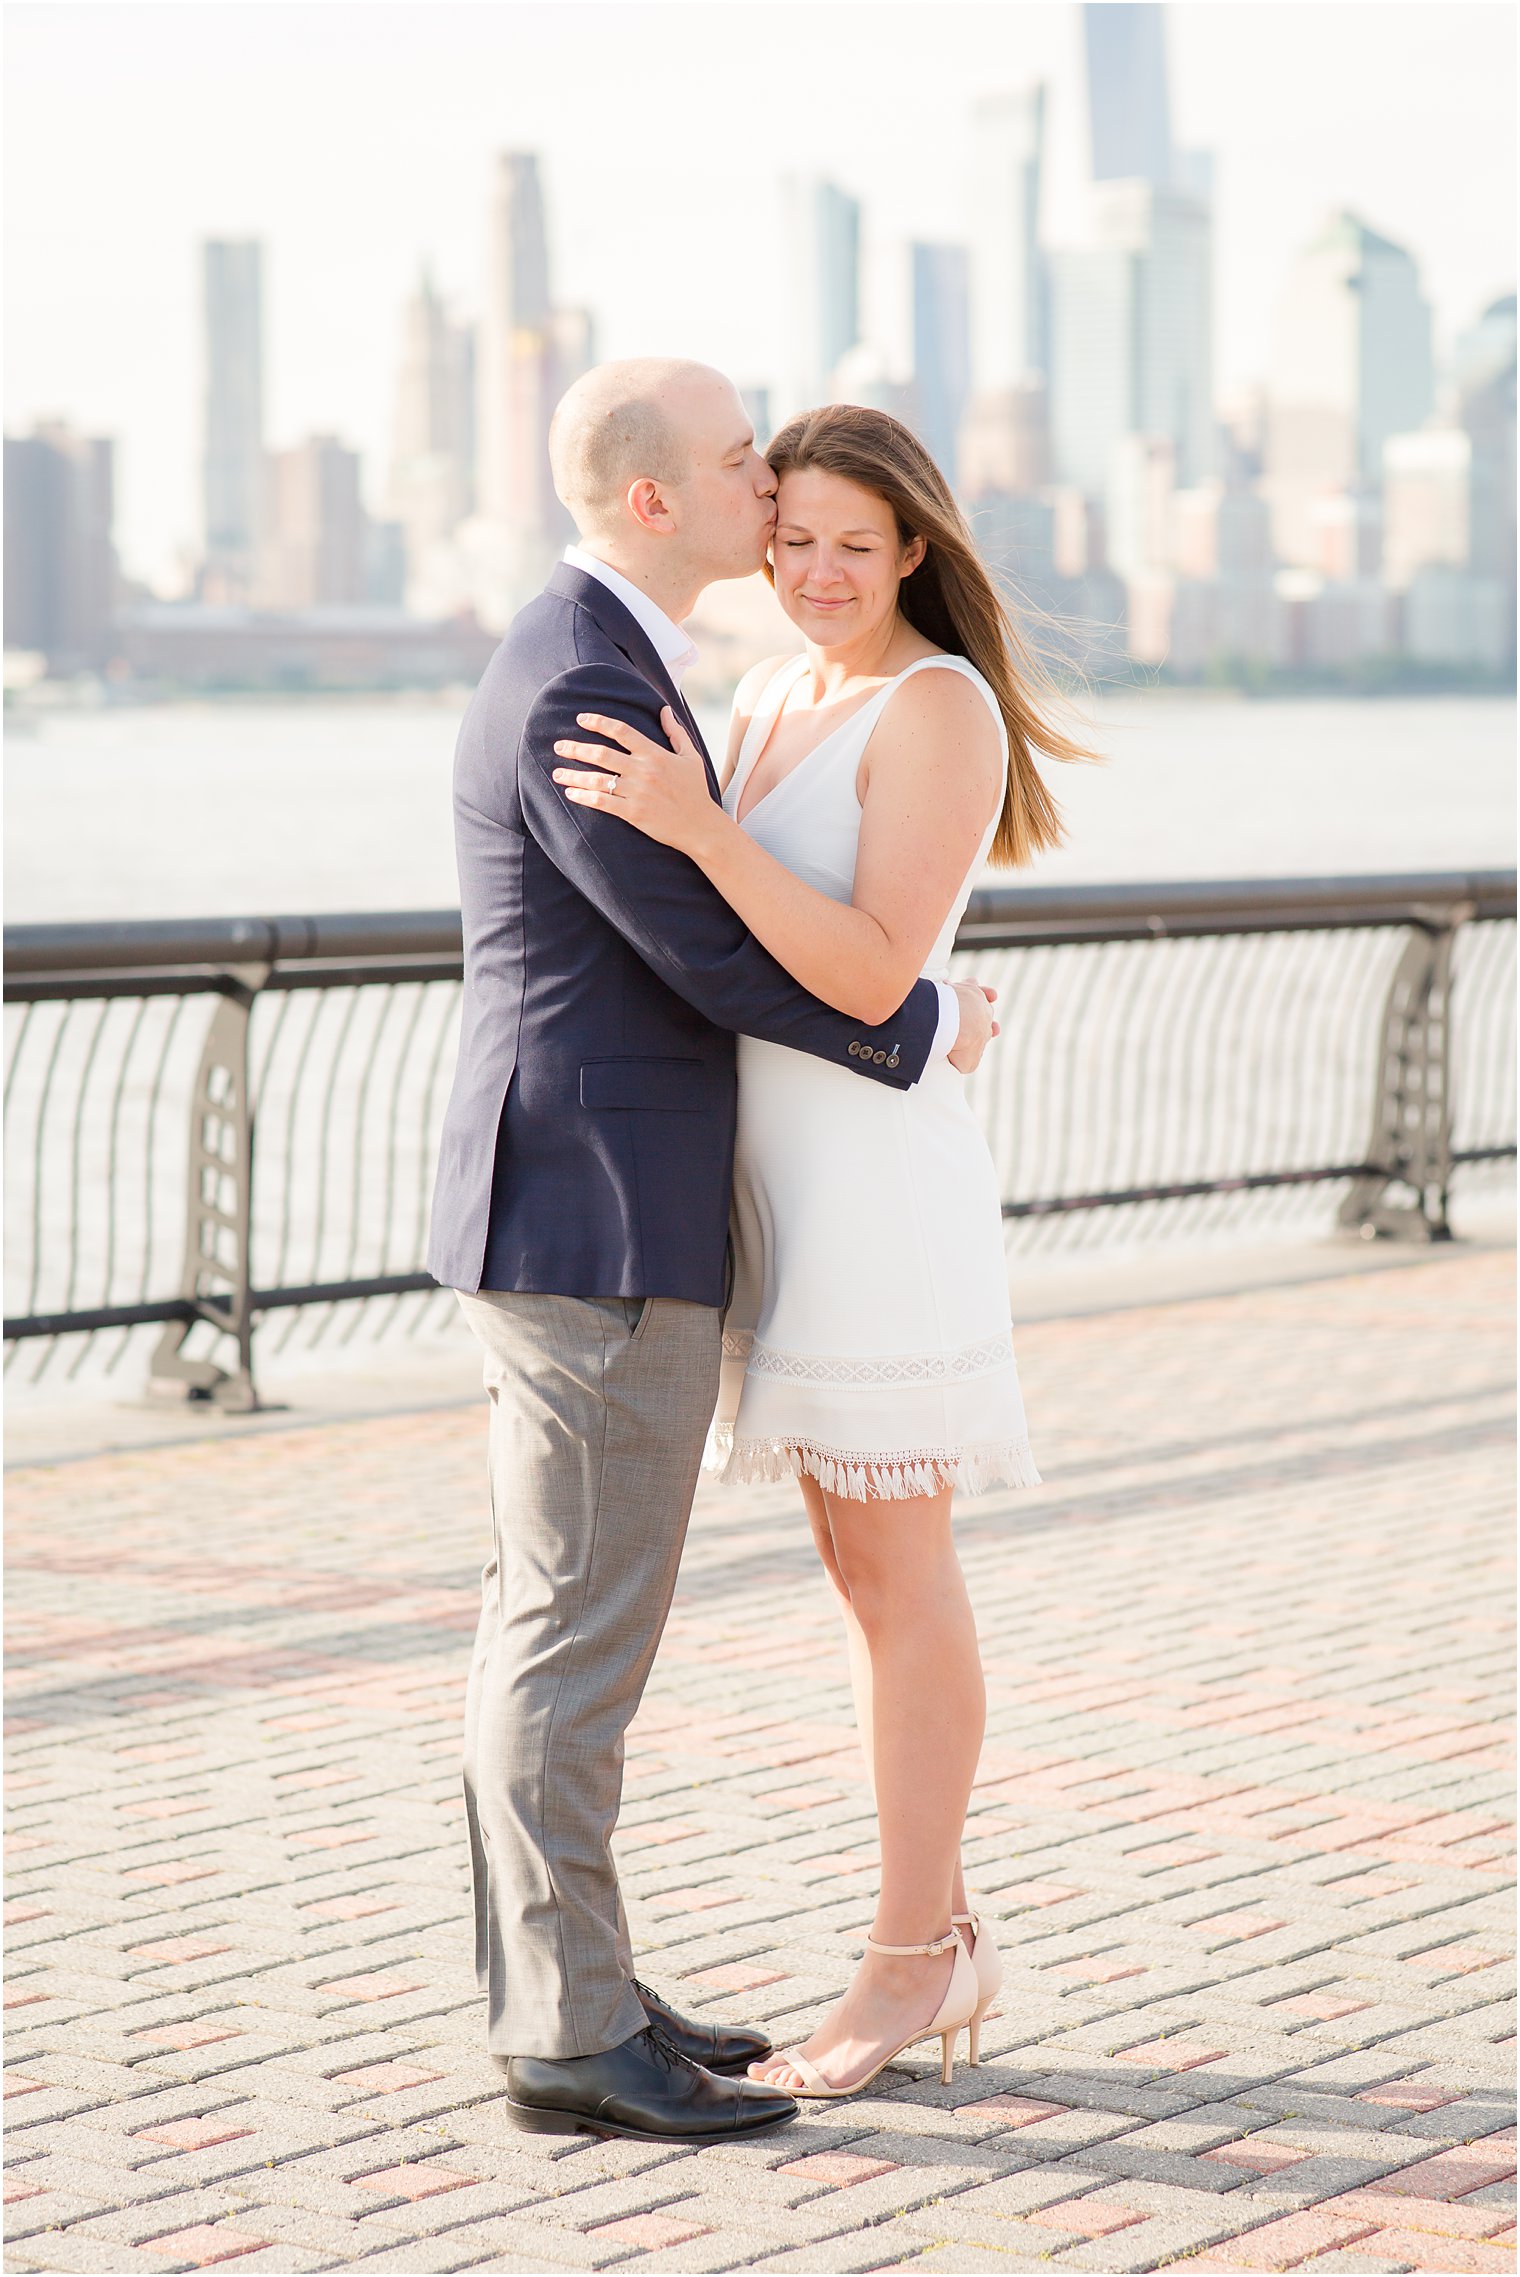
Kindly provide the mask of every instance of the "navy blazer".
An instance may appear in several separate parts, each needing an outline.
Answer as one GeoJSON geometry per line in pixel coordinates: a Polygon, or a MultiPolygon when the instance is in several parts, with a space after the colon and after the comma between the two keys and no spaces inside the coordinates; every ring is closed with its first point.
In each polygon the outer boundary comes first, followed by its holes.
{"type": "Polygon", "coordinates": [[[736,1102],[735,1032],[798,1048],[877,1081],[905,1089],[922,1073],[938,1024],[938,995],[920,980],[898,1013],[877,1029],[822,1006],[764,950],[690,860],[612,816],[572,804],[552,778],[555,739],[586,737],[575,716],[588,710],[617,717],[664,741],[658,712],[668,701],[702,748],[696,724],[637,621],[599,580],[561,564],[544,593],[520,612],[490,662],[460,728],[454,769],[454,810],[463,926],[464,984],[458,1065],[445,1120],[433,1204],[428,1269],[445,1286],[592,1296],[669,1297],[723,1303],[736,1102]]]}

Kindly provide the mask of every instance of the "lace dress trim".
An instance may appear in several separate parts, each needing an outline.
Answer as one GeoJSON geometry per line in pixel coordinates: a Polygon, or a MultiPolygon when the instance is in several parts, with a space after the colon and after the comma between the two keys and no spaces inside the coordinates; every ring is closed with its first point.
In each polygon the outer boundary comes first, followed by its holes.
{"type": "Polygon", "coordinates": [[[751,1330],[723,1335],[723,1358],[746,1362],[746,1372],[758,1377],[835,1385],[885,1386],[966,1380],[1014,1363],[1011,1330],[946,1353],[893,1355],[857,1358],[790,1352],[759,1341],[751,1330]]]}
{"type": "Polygon", "coordinates": [[[959,1448],[925,1448],[876,1452],[826,1446],[807,1439],[735,1439],[732,1422],[714,1423],[703,1467],[727,1484],[767,1482],[808,1475],[826,1491],[849,1500],[901,1500],[936,1494],[950,1488],[977,1495],[999,1485],[1022,1488],[1042,1483],[1027,1439],[959,1448]]]}

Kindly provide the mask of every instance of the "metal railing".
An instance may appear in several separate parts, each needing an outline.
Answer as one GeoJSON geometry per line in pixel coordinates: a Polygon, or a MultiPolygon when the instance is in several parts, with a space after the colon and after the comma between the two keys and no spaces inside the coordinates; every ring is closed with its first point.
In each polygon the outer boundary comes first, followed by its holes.
{"type": "MultiPolygon", "coordinates": [[[[231,1407],[254,1405],[253,1334],[352,1337],[361,1318],[416,1326],[439,1291],[421,1267],[438,1130],[453,1069],[461,973],[458,913],[13,927],[6,932],[9,1358],[33,1350],[40,1369],[67,1346],[71,1369],[105,1337],[112,1367],[138,1331],[160,1328],[148,1373],[231,1407]]],[[[978,891],[957,937],[956,966],[998,986],[1003,1033],[970,1087],[1000,1171],[1010,1242],[1019,1248],[1220,1224],[1297,1206],[1372,1236],[1444,1238],[1453,1176],[1514,1155],[1512,994],[1516,876],[1511,873],[978,891]]]]}

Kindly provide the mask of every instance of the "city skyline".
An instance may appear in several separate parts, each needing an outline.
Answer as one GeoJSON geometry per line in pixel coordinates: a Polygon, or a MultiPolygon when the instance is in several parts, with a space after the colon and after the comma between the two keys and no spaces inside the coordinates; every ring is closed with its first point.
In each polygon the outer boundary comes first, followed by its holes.
{"type": "MultiPolygon", "coordinates": [[[[194,321],[196,233],[260,236],[268,246],[269,434],[276,448],[319,430],[337,433],[364,454],[369,491],[376,491],[388,459],[398,323],[421,259],[430,257],[445,299],[478,314],[484,212],[494,151],[510,143],[523,98],[502,92],[499,127],[484,129],[480,87],[460,87],[465,118],[441,169],[432,165],[449,122],[429,113],[426,71],[411,108],[398,110],[401,152],[392,169],[397,178],[382,197],[364,164],[378,121],[345,112],[343,134],[328,137],[321,167],[297,136],[287,169],[271,156],[238,188],[239,159],[195,166],[200,120],[187,121],[179,139],[176,219],[167,244],[137,233],[137,268],[121,265],[98,305],[80,287],[144,206],[164,191],[150,165],[148,183],[121,184],[123,212],[94,210],[95,235],[85,249],[70,235],[68,210],[60,208],[40,250],[31,224],[18,219],[23,200],[11,198],[13,252],[7,419],[13,428],[53,413],[120,438],[121,544],[128,570],[163,575],[177,549],[194,539],[196,518],[183,442],[195,365],[194,321]],[[110,330],[112,296],[136,284],[143,322],[78,370],[80,340],[110,330]],[[311,200],[310,225],[299,245],[278,213],[287,170],[311,200]],[[350,223],[348,256],[324,279],[324,260],[342,223],[350,223]],[[383,225],[399,196],[415,225],[386,239],[383,225]],[[368,230],[359,226],[354,203],[371,190],[368,230]],[[494,148],[481,148],[479,135],[494,135],[494,148]],[[318,312],[312,296],[320,288],[325,298],[318,312]]],[[[598,322],[600,353],[634,352],[660,343],[722,363],[743,383],[775,386],[784,375],[785,314],[773,257],[782,243],[780,183],[788,169],[825,173],[862,201],[866,242],[863,329],[903,366],[910,315],[907,240],[967,241],[966,191],[953,168],[889,169],[885,177],[861,140],[861,121],[820,140],[813,112],[820,90],[814,85],[786,105],[772,104],[772,130],[749,159],[712,158],[712,103],[682,130],[705,196],[693,203],[689,185],[677,194],[670,159],[654,121],[642,134],[657,159],[641,166],[642,201],[624,197],[625,212],[607,214],[601,255],[586,244],[587,217],[603,210],[608,152],[576,156],[565,149],[570,100],[539,106],[539,125],[525,137],[542,149],[558,300],[589,305],[598,322]],[[639,221],[666,255],[651,280],[648,270],[620,285],[610,275],[639,221]],[[715,231],[734,243],[736,226],[754,275],[779,289],[747,284],[732,251],[715,266],[703,258],[715,231]],[[598,259],[609,274],[599,286],[598,259]]],[[[1205,9],[1184,5],[1170,11],[1173,140],[1180,151],[1205,143],[1217,152],[1218,379],[1223,388],[1267,376],[1267,326],[1301,240],[1323,219],[1323,205],[1337,193],[1360,209],[1373,227],[1410,245],[1435,308],[1441,348],[1513,279],[1509,205],[1481,195],[1482,182],[1498,182],[1509,166],[1498,137],[1475,132],[1473,119],[1495,125],[1510,103],[1502,55],[1514,36],[1506,11],[1460,6],[1379,9],[1380,41],[1356,87],[1356,110],[1376,112],[1382,141],[1367,144],[1365,124],[1347,116],[1334,169],[1317,173],[1311,144],[1291,177],[1274,189],[1270,221],[1279,249],[1272,272],[1255,280],[1256,336],[1241,332],[1238,244],[1249,240],[1250,170],[1266,145],[1244,143],[1231,125],[1231,106],[1207,95],[1210,43],[1218,44],[1217,19],[1222,13],[1252,37],[1265,30],[1254,4],[1205,9]],[[1403,184],[1386,175],[1383,143],[1399,129],[1399,100],[1375,101],[1389,76],[1408,99],[1407,73],[1438,17],[1445,28],[1440,43],[1447,79],[1426,83],[1427,133],[1403,153],[1403,184]],[[1461,182],[1436,182],[1459,112],[1466,121],[1461,182]],[[1456,195],[1463,223],[1455,236],[1444,206],[1456,195]],[[1489,85],[1473,66],[1486,54],[1498,68],[1489,85]],[[1400,222],[1412,201],[1420,209],[1412,225],[1400,222]]],[[[1057,243],[1074,229],[1073,167],[1079,175],[1088,158],[1079,10],[1053,5],[1037,9],[937,8],[935,41],[926,41],[919,103],[942,144],[965,138],[974,92],[998,91],[993,71],[1008,79],[1044,74],[1051,83],[1045,228],[1057,243]],[[976,72],[948,70],[943,52],[970,18],[989,31],[976,72]],[[1003,71],[1002,55],[1015,49],[1024,69],[1003,71]],[[997,43],[1013,27],[1021,37],[997,43]]],[[[28,188],[27,211],[48,210],[47,188],[75,139],[59,129],[63,106],[56,24],[38,24],[59,11],[22,7],[23,37],[13,45],[11,89],[21,131],[11,136],[13,181],[28,188]],[[43,160],[38,149],[50,136],[58,159],[43,160]]],[[[650,30],[679,31],[683,64],[710,62],[717,51],[741,53],[755,13],[745,5],[619,10],[623,43],[634,15],[650,30]]],[[[557,33],[539,8],[461,11],[444,6],[429,12],[434,66],[475,20],[498,41],[510,30],[521,62],[530,53],[548,70],[557,33]]],[[[299,99],[319,93],[332,62],[330,17],[383,19],[404,52],[390,62],[416,62],[420,28],[415,10],[364,8],[302,10],[315,24],[313,53],[299,99]]],[[[1367,10],[1316,9],[1311,41],[1308,10],[1273,10],[1281,49],[1281,25],[1302,15],[1321,77],[1336,46],[1325,27],[1352,13],[1367,27],[1367,10]]],[[[811,52],[849,63],[848,19],[860,20],[856,8],[835,6],[809,12],[808,22],[825,26],[811,52]]],[[[175,100],[175,72],[205,61],[205,16],[188,26],[193,36],[177,42],[163,99],[175,100]]],[[[127,17],[138,26],[138,49],[162,39],[162,10],[136,7],[110,11],[118,47],[127,17]]],[[[622,60],[604,10],[570,3],[560,14],[609,31],[597,68],[610,71],[622,60]]],[[[96,89],[84,86],[71,125],[80,134],[100,111],[96,89]]],[[[859,49],[854,83],[879,94],[879,59],[867,59],[859,49]]],[[[888,8],[879,13],[900,31],[926,22],[922,9],[888,8]]],[[[656,43],[645,60],[650,88],[660,85],[666,57],[656,43]]],[[[231,35],[239,33],[246,11],[232,6],[212,12],[231,35]]],[[[218,50],[224,64],[239,55],[239,37],[229,35],[218,50]]],[[[1325,89],[1313,74],[1306,102],[1311,116],[1325,89]]],[[[757,64],[755,101],[763,101],[764,72],[757,64]]],[[[768,13],[772,30],[789,15],[782,7],[768,13]]],[[[67,12],[76,25],[92,9],[75,7],[67,12]]],[[[201,89],[203,106],[216,91],[213,83],[201,89]]],[[[1258,91],[1270,106],[1271,77],[1258,91]]],[[[75,70],[82,45],[69,43],[75,70]]],[[[681,109],[679,84],[670,99],[681,109]]]]}

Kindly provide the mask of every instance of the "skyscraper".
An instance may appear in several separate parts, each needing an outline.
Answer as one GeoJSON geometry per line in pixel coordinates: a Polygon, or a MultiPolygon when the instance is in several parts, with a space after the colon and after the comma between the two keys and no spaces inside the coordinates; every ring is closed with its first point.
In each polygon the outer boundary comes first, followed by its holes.
{"type": "MultiPolygon", "coordinates": [[[[550,317],[548,407],[550,418],[560,397],[596,360],[595,322],[588,308],[554,308],[550,317]]],[[[555,494],[548,470],[546,424],[544,443],[545,506],[546,526],[555,539],[568,539],[574,535],[574,522],[555,494]]]]}
{"type": "Polygon", "coordinates": [[[948,478],[954,480],[958,434],[969,391],[970,369],[968,258],[966,247],[950,244],[915,243],[910,247],[914,384],[918,433],[948,478]]]}
{"type": "Polygon", "coordinates": [[[982,100],[973,113],[973,224],[970,253],[971,383],[978,396],[1015,387],[1047,369],[1047,284],[1038,233],[1044,134],[1045,91],[1042,83],[982,100]]]}
{"type": "Polygon", "coordinates": [[[1265,472],[1277,546],[1285,561],[1304,564],[1312,559],[1311,506],[1322,493],[1381,484],[1384,447],[1390,436],[1418,428],[1433,406],[1430,311],[1421,294],[1415,263],[1407,251],[1375,233],[1352,212],[1333,214],[1295,263],[1278,311],[1272,353],[1265,472]]]}
{"type": "Polygon", "coordinates": [[[1134,343],[1138,328],[1138,274],[1132,255],[1118,244],[1086,244],[1056,249],[1051,256],[1051,350],[1050,405],[1053,471],[1056,482],[1070,485],[1094,500],[1105,494],[1115,445],[1134,428],[1134,343]]]}
{"type": "Polygon", "coordinates": [[[208,599],[247,599],[257,573],[264,472],[262,294],[262,247],[257,241],[206,241],[202,248],[203,381],[202,470],[204,583],[208,599]]]}
{"type": "Polygon", "coordinates": [[[1051,419],[1056,480],[1102,496],[1112,475],[1115,447],[1126,434],[1163,439],[1172,446],[1178,485],[1190,488],[1212,474],[1214,449],[1212,342],[1212,233],[1208,206],[1188,192],[1136,178],[1093,185],[1089,243],[1061,251],[1052,261],[1051,419]]]}
{"type": "Polygon", "coordinates": [[[500,153],[488,224],[486,277],[477,347],[477,504],[482,519],[530,546],[544,539],[550,525],[547,433],[552,407],[553,361],[547,232],[537,156],[526,152],[500,153]]]}
{"type": "Polygon", "coordinates": [[[1140,179],[1165,188],[1177,180],[1171,136],[1163,7],[1150,0],[1090,0],[1083,8],[1089,106],[1092,180],[1140,179]]]}
{"type": "Polygon", "coordinates": [[[1471,444],[1474,482],[1471,565],[1476,575],[1497,580],[1503,592],[1502,619],[1507,629],[1504,654],[1513,659],[1516,618],[1516,430],[1517,336],[1515,295],[1511,293],[1487,306],[1477,324],[1457,338],[1454,357],[1458,419],[1471,444]]]}
{"type": "Polygon", "coordinates": [[[860,339],[860,204],[833,183],[820,179],[789,178],[783,185],[791,311],[787,413],[831,401],[835,372],[843,356],[860,339]]]}
{"type": "Polygon", "coordinates": [[[405,304],[385,511],[403,527],[408,561],[420,565],[431,548],[447,542],[473,505],[474,345],[471,329],[452,322],[425,266],[416,288],[405,304]]]}
{"type": "Polygon", "coordinates": [[[366,521],[360,497],[359,456],[332,436],[315,436],[300,446],[273,454],[268,462],[263,565],[257,596],[264,607],[289,610],[354,606],[364,598],[366,521]]]}
{"type": "Polygon", "coordinates": [[[42,653],[56,670],[101,664],[106,654],[116,602],[117,567],[112,541],[114,447],[108,439],[80,437],[60,422],[38,426],[29,438],[4,438],[4,607],[6,648],[42,653]]]}

